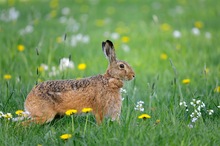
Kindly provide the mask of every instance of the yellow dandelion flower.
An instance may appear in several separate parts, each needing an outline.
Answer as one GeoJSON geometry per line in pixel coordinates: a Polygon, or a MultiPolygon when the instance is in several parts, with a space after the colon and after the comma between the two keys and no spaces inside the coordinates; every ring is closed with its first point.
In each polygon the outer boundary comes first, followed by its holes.
{"type": "Polygon", "coordinates": [[[143,114],[137,117],[140,119],[145,119],[143,120],[151,118],[151,116],[147,114],[143,114]]]}
{"type": "Polygon", "coordinates": [[[158,118],[155,123],[155,124],[159,124],[160,122],[160,120],[158,118]]]}
{"type": "Polygon", "coordinates": [[[60,136],[61,139],[66,140],[72,137],[72,135],[70,134],[64,134],[60,136]]]}
{"type": "Polygon", "coordinates": [[[161,30],[164,31],[170,31],[171,30],[171,26],[169,24],[165,23],[163,23],[160,27],[161,30]]]}
{"type": "Polygon", "coordinates": [[[85,70],[86,68],[86,64],[85,63],[81,63],[78,65],[78,69],[81,70],[85,70]]]}
{"type": "Polygon", "coordinates": [[[18,116],[22,116],[24,112],[23,110],[18,110],[14,113],[17,114],[18,116]]]}
{"type": "Polygon", "coordinates": [[[39,66],[38,69],[39,72],[43,72],[44,71],[44,67],[43,66],[39,66]]]}
{"type": "Polygon", "coordinates": [[[215,88],[214,91],[214,92],[218,92],[219,94],[220,90],[220,86],[219,86],[215,88]]]}
{"type": "Polygon", "coordinates": [[[123,43],[128,43],[130,39],[129,37],[125,36],[123,36],[121,40],[122,40],[123,43]]]}
{"type": "Polygon", "coordinates": [[[82,111],[84,113],[88,113],[92,111],[92,108],[83,108],[82,111]]]}
{"type": "Polygon", "coordinates": [[[184,84],[189,84],[190,83],[190,79],[183,79],[182,82],[184,84]]]}
{"type": "Polygon", "coordinates": [[[163,53],[160,55],[160,58],[163,60],[167,60],[168,57],[167,54],[163,53]]]}
{"type": "Polygon", "coordinates": [[[57,11],[56,10],[52,10],[50,13],[50,17],[53,18],[57,16],[57,11]]]}
{"type": "Polygon", "coordinates": [[[20,51],[20,52],[24,51],[25,48],[24,45],[19,44],[17,47],[18,51],[20,51]]]}
{"type": "Polygon", "coordinates": [[[9,74],[5,74],[3,78],[6,80],[9,80],[13,77],[9,74]]]}
{"type": "Polygon", "coordinates": [[[103,19],[99,19],[95,21],[95,25],[99,27],[101,27],[105,25],[105,21],[103,19]]]}
{"type": "Polygon", "coordinates": [[[109,7],[106,9],[106,13],[109,15],[111,15],[115,13],[115,8],[113,7],[109,7]]]}
{"type": "Polygon", "coordinates": [[[84,12],[82,13],[88,12],[89,8],[89,6],[87,5],[82,5],[80,8],[80,12],[84,12]]]}
{"type": "Polygon", "coordinates": [[[51,0],[50,4],[50,8],[55,9],[58,7],[59,3],[59,1],[57,0],[51,0]]]}
{"type": "Polygon", "coordinates": [[[57,37],[56,40],[57,43],[61,43],[63,41],[62,37],[57,37]]]}
{"type": "Polygon", "coordinates": [[[78,113],[77,112],[77,110],[71,109],[69,110],[68,110],[64,113],[68,116],[78,113]]]}
{"type": "Polygon", "coordinates": [[[201,29],[203,26],[203,22],[199,21],[196,21],[194,24],[195,27],[199,29],[201,29]]]}

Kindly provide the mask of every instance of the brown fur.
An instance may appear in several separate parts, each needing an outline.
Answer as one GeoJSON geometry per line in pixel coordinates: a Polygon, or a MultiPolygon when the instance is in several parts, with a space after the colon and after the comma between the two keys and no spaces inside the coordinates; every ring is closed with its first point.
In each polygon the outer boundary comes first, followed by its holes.
{"type": "Polygon", "coordinates": [[[134,72],[130,66],[126,62],[117,60],[112,42],[108,41],[102,43],[103,50],[106,56],[109,60],[109,66],[105,74],[77,80],[63,80],[49,81],[43,82],[34,87],[28,95],[25,104],[25,110],[30,113],[31,120],[30,120],[25,123],[33,122],[41,124],[53,120],[56,115],[64,115],[67,110],[71,109],[75,109],[79,112],[81,112],[83,108],[92,108],[98,124],[100,124],[105,116],[110,116],[114,120],[119,120],[121,109],[122,102],[121,99],[120,90],[123,86],[123,80],[130,80],[134,78],[134,72]]]}

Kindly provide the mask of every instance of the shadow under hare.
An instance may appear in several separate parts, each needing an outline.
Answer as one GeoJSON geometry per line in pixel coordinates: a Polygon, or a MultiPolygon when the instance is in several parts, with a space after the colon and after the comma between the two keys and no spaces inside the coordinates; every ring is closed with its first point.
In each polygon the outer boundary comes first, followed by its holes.
{"type": "Polygon", "coordinates": [[[84,108],[92,108],[92,112],[95,116],[97,124],[100,124],[105,116],[109,116],[113,120],[119,120],[120,112],[121,112],[122,100],[120,90],[123,86],[123,81],[131,80],[135,77],[135,73],[129,64],[124,61],[117,60],[114,47],[112,41],[106,40],[108,41],[102,42],[102,49],[105,55],[109,61],[109,64],[105,74],[90,77],[76,80],[57,80],[47,81],[40,83],[33,88],[28,95],[24,104],[26,112],[29,114],[30,119],[24,122],[26,124],[32,122],[36,123],[41,124],[52,121],[56,115],[64,115],[67,110],[74,109],[80,112],[84,108]]]}

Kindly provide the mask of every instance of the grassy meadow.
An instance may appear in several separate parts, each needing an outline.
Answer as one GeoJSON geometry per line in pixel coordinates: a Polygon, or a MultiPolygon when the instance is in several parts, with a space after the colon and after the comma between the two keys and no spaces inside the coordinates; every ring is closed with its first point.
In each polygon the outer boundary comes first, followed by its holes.
{"type": "Polygon", "coordinates": [[[71,0],[0,0],[0,113],[0,146],[21,146],[80,145],[135,145],[200,146],[215,146],[220,145],[220,46],[219,40],[220,36],[220,1],[209,0],[156,0],[71,0]],[[125,83],[122,92],[123,100],[122,113],[120,119],[120,124],[113,122],[106,118],[102,125],[98,126],[93,115],[87,113],[77,116],[73,115],[54,120],[50,123],[42,125],[21,126],[21,121],[16,120],[23,115],[20,110],[24,110],[24,102],[28,93],[37,83],[48,80],[68,79],[81,78],[105,73],[108,63],[101,49],[101,42],[110,39],[115,46],[118,59],[127,61],[133,68],[136,74],[136,79],[125,83]]]}

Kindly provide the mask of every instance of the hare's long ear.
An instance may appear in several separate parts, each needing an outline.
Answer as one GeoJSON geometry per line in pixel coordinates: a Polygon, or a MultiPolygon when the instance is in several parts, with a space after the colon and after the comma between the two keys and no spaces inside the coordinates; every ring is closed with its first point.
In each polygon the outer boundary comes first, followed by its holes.
{"type": "Polygon", "coordinates": [[[102,42],[102,49],[106,57],[109,61],[110,64],[116,61],[116,56],[114,47],[112,42],[108,40],[105,41],[107,42],[102,42]]]}

